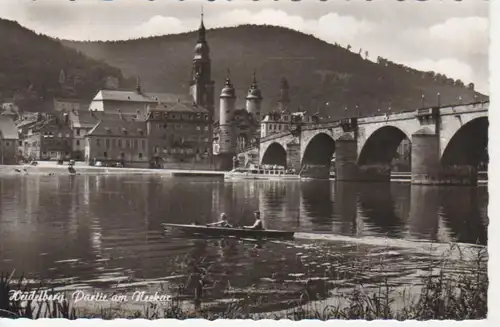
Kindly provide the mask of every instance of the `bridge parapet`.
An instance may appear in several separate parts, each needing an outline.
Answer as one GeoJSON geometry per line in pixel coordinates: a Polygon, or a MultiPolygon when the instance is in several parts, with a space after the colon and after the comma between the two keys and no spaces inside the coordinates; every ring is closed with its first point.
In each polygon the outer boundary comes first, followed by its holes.
{"type": "Polygon", "coordinates": [[[477,103],[473,103],[464,105],[451,106],[440,108],[440,115],[444,116],[445,115],[467,114],[469,113],[484,112],[489,110],[489,102],[475,102],[477,103]]]}
{"type": "Polygon", "coordinates": [[[292,133],[290,131],[286,131],[284,132],[280,132],[265,136],[266,137],[261,137],[260,140],[261,143],[270,141],[278,139],[286,136],[292,133]]]}

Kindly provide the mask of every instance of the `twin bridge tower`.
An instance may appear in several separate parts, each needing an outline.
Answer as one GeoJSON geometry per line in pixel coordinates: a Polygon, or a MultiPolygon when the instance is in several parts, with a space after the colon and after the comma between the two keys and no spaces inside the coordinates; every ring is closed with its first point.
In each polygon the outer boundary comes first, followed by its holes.
{"type": "Polygon", "coordinates": [[[352,118],[333,122],[303,125],[298,133],[282,132],[261,138],[259,146],[259,164],[275,164],[294,169],[312,177],[328,177],[331,165],[334,165],[335,177],[337,181],[389,181],[392,163],[397,152],[398,147],[404,139],[410,140],[411,170],[411,179],[413,184],[441,185],[476,185],[478,168],[485,169],[488,161],[487,147],[488,141],[488,116],[489,102],[479,102],[453,106],[426,108],[406,112],[368,117],[352,118]]]}

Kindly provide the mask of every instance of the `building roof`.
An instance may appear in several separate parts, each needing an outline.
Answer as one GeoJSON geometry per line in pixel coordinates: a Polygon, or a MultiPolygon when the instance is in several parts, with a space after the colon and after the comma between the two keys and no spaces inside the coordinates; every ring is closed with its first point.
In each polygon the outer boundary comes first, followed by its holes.
{"type": "Polygon", "coordinates": [[[132,102],[153,103],[157,103],[159,102],[166,103],[170,102],[171,103],[179,101],[190,102],[194,99],[189,95],[185,95],[166,93],[151,93],[132,91],[108,90],[100,90],[94,98],[93,101],[121,101],[132,102]]]}
{"type": "Polygon", "coordinates": [[[92,112],[85,110],[73,110],[68,113],[69,115],[69,119],[73,128],[91,128],[95,126],[99,121],[99,118],[102,114],[99,112],[92,112]]]}
{"type": "Polygon", "coordinates": [[[1,116],[0,114],[0,133],[2,138],[7,139],[18,139],[18,131],[13,119],[11,117],[7,116],[1,116]]]}
{"type": "Polygon", "coordinates": [[[29,119],[27,120],[22,120],[17,124],[17,128],[20,128],[27,127],[36,123],[38,121],[35,119],[29,119]]]}
{"type": "Polygon", "coordinates": [[[191,102],[189,104],[184,102],[178,101],[174,101],[176,102],[166,103],[159,103],[155,106],[150,106],[150,111],[159,111],[174,112],[197,113],[208,113],[207,109],[201,106],[199,106],[191,102]]]}
{"type": "Polygon", "coordinates": [[[147,126],[145,122],[141,120],[137,120],[132,117],[132,115],[116,114],[105,114],[100,117],[99,121],[91,131],[86,135],[93,136],[117,136],[140,137],[147,137],[147,126]]]}

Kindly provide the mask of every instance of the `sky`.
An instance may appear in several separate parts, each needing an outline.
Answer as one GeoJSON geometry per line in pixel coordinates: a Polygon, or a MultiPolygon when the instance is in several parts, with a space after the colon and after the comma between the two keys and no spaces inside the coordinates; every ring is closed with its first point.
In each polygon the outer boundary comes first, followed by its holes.
{"type": "Polygon", "coordinates": [[[489,4],[488,0],[408,0],[404,1],[392,0],[305,0],[301,1],[281,0],[277,1],[267,0],[256,1],[248,0],[217,1],[194,0],[0,0],[0,17],[17,21],[22,25],[39,33],[64,39],[81,40],[116,40],[186,32],[198,29],[202,7],[207,28],[234,26],[242,24],[263,24],[283,26],[314,36],[330,43],[338,43],[344,46],[351,45],[354,51],[368,51],[370,59],[375,61],[378,56],[422,70],[433,70],[467,83],[474,82],[478,91],[489,94],[488,78],[489,4]]]}

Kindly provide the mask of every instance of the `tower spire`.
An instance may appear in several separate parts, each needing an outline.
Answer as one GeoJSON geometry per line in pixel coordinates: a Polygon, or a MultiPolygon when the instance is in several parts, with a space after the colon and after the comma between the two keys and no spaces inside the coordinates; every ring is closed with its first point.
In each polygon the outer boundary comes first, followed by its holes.
{"type": "Polygon", "coordinates": [[[204,25],[204,19],[203,4],[201,7],[201,19],[200,26],[198,30],[198,42],[206,42],[206,36],[205,38],[206,30],[206,29],[204,25]]]}

